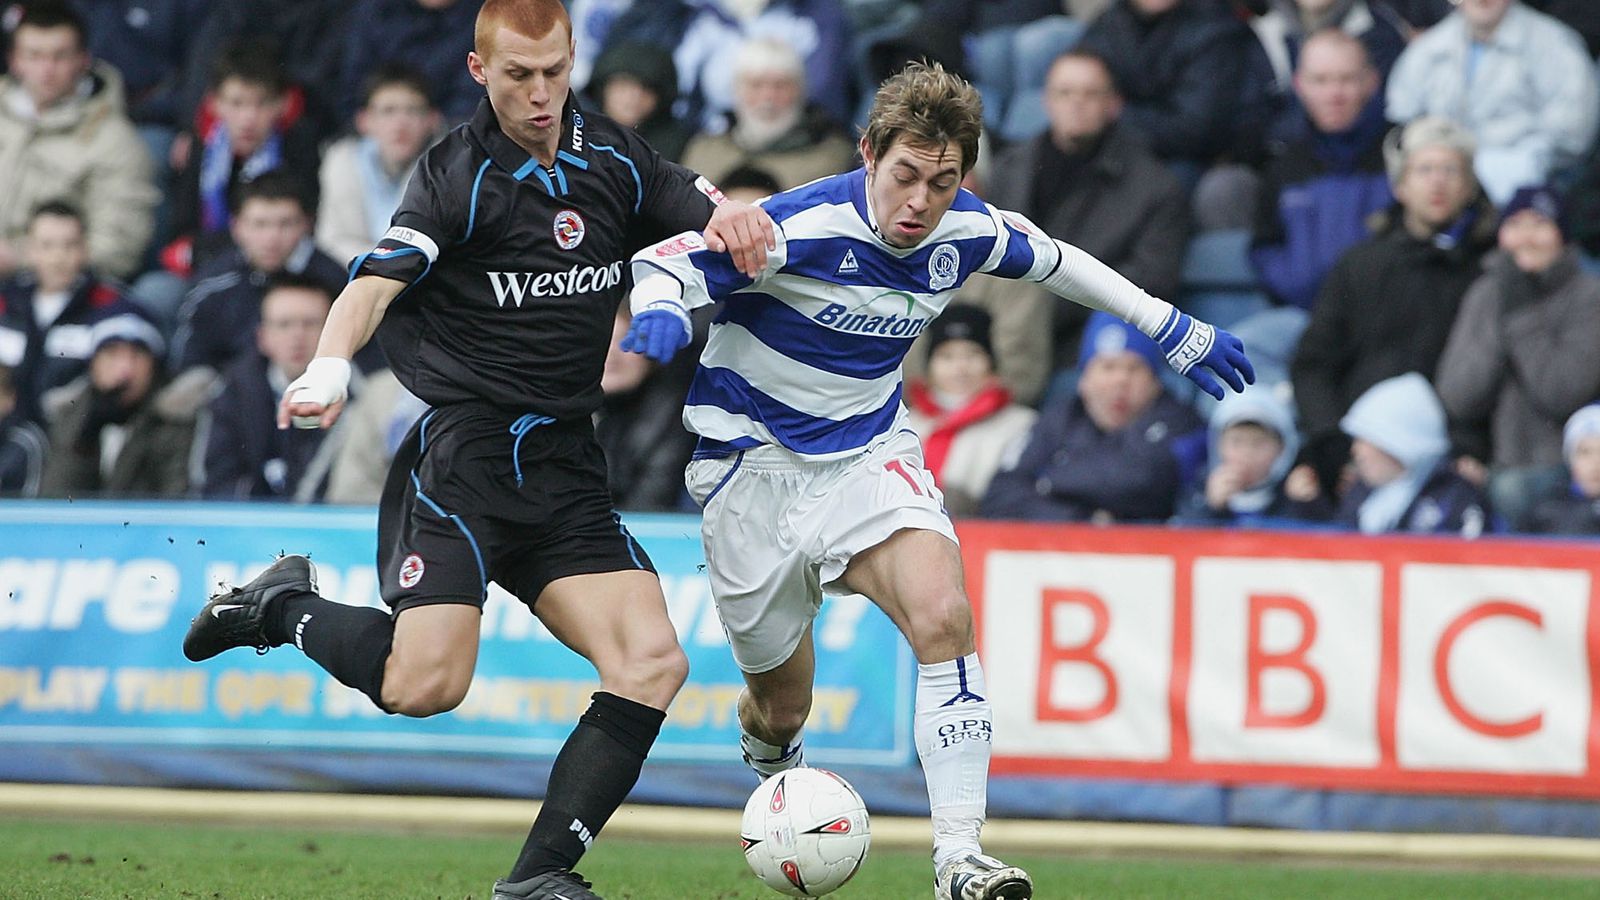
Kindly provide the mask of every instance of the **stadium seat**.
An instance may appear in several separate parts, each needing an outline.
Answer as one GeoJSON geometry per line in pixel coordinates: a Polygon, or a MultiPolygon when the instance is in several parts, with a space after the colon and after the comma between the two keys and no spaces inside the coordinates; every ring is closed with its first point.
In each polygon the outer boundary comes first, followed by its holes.
{"type": "Polygon", "coordinates": [[[1271,307],[1270,299],[1260,290],[1257,277],[1247,258],[1251,233],[1241,229],[1203,231],[1192,239],[1187,249],[1182,271],[1178,305],[1186,312],[1219,327],[1231,329],[1234,324],[1271,307]]]}

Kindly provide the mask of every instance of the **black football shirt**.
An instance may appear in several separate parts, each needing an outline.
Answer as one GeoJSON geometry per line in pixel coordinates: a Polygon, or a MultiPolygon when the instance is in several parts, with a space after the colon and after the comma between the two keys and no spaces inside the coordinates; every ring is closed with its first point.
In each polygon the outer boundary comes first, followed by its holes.
{"type": "Polygon", "coordinates": [[[600,379],[616,312],[626,292],[627,261],[635,250],[685,230],[703,230],[713,209],[714,188],[691,171],[663,159],[632,131],[569,101],[562,114],[563,132],[554,164],[546,168],[503,133],[486,99],[469,122],[456,128],[422,156],[390,228],[374,249],[352,263],[352,278],[372,274],[410,283],[390,307],[376,335],[402,385],[433,406],[478,399],[515,413],[530,412],[566,419],[587,416],[601,403],[600,379]]]}

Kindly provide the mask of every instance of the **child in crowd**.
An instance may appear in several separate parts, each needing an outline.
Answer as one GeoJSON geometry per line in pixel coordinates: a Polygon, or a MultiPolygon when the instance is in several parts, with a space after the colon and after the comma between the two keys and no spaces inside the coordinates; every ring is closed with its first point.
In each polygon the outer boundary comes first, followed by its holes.
{"type": "Polygon", "coordinates": [[[316,227],[316,242],[321,249],[342,264],[372,249],[389,226],[417,160],[438,134],[442,120],[421,74],[406,65],[393,63],[382,66],[367,82],[363,106],[355,118],[356,135],[340,140],[328,148],[320,172],[321,198],[316,227]]]}
{"type": "Polygon", "coordinates": [[[1579,409],[1567,421],[1563,436],[1563,452],[1571,477],[1570,488],[1564,495],[1547,499],[1537,506],[1531,520],[1530,530],[1536,533],[1600,535],[1600,403],[1593,403],[1579,409]]]}
{"type": "Polygon", "coordinates": [[[1359,397],[1339,424],[1352,441],[1351,455],[1357,482],[1343,497],[1338,516],[1341,522],[1366,534],[1401,532],[1451,534],[1475,538],[1488,528],[1486,504],[1478,488],[1454,472],[1444,410],[1431,385],[1421,374],[1411,372],[1378,382],[1359,397]]]}
{"type": "Polygon", "coordinates": [[[1331,503],[1318,495],[1304,503],[1286,494],[1285,481],[1300,446],[1290,405],[1267,390],[1257,390],[1229,396],[1214,408],[1209,425],[1211,468],[1203,484],[1193,489],[1173,520],[1178,524],[1250,526],[1280,520],[1326,520],[1332,513],[1331,503]]]}
{"type": "Polygon", "coordinates": [[[926,465],[944,495],[945,506],[953,517],[973,514],[1008,451],[1019,452],[1037,416],[1034,411],[1013,402],[1009,390],[996,378],[990,336],[991,317],[980,307],[956,304],[949,306],[928,328],[929,355],[926,378],[909,381],[907,392],[911,428],[922,438],[926,465]]]}

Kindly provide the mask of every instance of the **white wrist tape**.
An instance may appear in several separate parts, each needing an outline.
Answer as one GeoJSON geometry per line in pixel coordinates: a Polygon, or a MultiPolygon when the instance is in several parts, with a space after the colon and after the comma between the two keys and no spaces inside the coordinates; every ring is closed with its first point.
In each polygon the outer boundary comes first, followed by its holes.
{"type": "MultiPolygon", "coordinates": [[[[289,384],[284,393],[290,403],[312,403],[327,407],[346,399],[351,372],[349,360],[337,357],[318,357],[311,361],[302,375],[289,384]]],[[[317,428],[321,416],[293,416],[293,424],[300,428],[317,428]]]]}

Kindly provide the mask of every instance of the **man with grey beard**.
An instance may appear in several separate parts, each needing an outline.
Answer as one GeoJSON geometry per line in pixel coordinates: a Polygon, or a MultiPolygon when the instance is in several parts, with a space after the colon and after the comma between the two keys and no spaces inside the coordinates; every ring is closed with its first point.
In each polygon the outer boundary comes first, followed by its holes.
{"type": "Polygon", "coordinates": [[[740,48],[735,61],[735,104],[729,129],[721,134],[702,133],[690,141],[682,164],[715,180],[742,166],[753,166],[773,173],[783,190],[854,167],[854,145],[820,108],[807,103],[804,62],[791,45],[771,38],[753,38],[740,48]]]}

